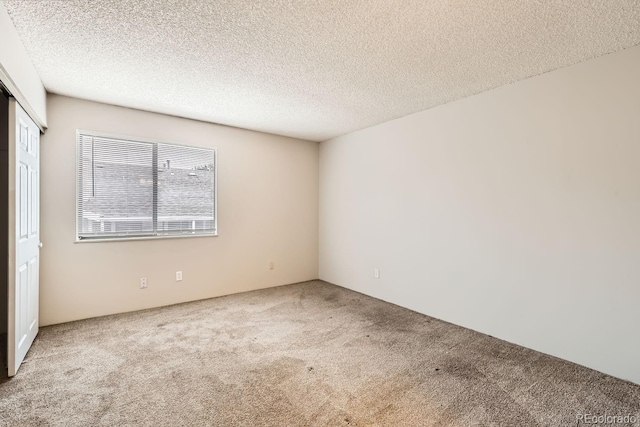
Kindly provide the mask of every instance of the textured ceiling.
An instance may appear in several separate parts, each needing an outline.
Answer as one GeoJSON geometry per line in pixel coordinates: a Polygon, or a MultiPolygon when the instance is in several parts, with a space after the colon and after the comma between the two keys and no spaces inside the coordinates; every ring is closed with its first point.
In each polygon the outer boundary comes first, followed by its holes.
{"type": "Polygon", "coordinates": [[[236,1],[152,0],[51,1],[7,0],[3,1],[44,84],[50,92],[130,107],[273,133],[319,141],[382,122],[640,43],[640,0],[379,0],[236,1]]]}

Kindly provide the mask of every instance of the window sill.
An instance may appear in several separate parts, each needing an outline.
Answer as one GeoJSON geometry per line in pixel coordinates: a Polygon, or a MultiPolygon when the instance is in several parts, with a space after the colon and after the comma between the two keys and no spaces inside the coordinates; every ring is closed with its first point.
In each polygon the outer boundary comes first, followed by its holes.
{"type": "Polygon", "coordinates": [[[205,234],[183,235],[177,235],[145,236],[128,237],[98,238],[75,239],[74,243],[88,243],[111,242],[124,242],[128,241],[151,240],[174,239],[196,238],[207,237],[219,237],[217,232],[214,234],[205,234]]]}

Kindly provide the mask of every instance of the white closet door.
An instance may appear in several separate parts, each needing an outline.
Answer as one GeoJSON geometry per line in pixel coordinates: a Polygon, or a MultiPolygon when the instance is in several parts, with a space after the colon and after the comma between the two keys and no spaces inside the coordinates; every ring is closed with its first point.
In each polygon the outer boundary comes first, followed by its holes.
{"type": "Polygon", "coordinates": [[[15,100],[11,98],[9,112],[10,127],[9,154],[9,266],[8,343],[8,375],[12,376],[16,374],[38,332],[39,290],[40,212],[40,133],[38,128],[15,100]]]}

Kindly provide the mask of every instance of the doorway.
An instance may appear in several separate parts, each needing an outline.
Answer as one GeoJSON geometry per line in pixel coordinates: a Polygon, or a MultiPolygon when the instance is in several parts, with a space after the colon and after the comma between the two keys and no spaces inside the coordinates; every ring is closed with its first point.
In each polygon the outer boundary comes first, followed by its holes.
{"type": "Polygon", "coordinates": [[[7,94],[0,89],[0,369],[0,379],[7,377],[8,360],[7,345],[8,319],[8,254],[9,246],[8,229],[9,225],[8,212],[9,196],[8,192],[9,182],[8,183],[9,174],[9,98],[7,94]]]}

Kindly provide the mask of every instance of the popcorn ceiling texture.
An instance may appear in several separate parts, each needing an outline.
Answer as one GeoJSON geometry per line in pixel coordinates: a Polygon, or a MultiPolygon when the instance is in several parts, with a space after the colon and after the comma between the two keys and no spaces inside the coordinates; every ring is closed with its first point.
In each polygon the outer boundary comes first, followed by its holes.
{"type": "Polygon", "coordinates": [[[300,138],[320,141],[449,102],[463,97],[635,45],[640,43],[640,0],[477,1],[443,0],[371,1],[367,0],[283,1],[106,0],[96,1],[54,1],[4,0],[4,4],[48,92],[300,138]]]}

